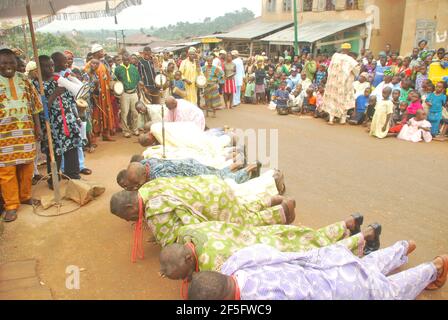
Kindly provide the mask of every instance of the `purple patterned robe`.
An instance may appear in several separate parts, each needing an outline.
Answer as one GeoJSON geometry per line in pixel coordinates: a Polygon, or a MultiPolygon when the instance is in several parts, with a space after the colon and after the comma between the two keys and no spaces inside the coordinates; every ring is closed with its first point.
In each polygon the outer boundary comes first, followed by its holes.
{"type": "Polygon", "coordinates": [[[434,264],[430,263],[424,264],[388,277],[389,273],[407,262],[407,242],[403,241],[397,243],[391,247],[377,251],[361,259],[352,254],[347,248],[337,245],[330,246],[299,253],[285,253],[265,245],[256,245],[245,248],[232,255],[222,266],[221,272],[227,275],[234,275],[239,285],[242,300],[351,300],[415,299],[428,284],[435,280],[437,273],[434,264]]]}

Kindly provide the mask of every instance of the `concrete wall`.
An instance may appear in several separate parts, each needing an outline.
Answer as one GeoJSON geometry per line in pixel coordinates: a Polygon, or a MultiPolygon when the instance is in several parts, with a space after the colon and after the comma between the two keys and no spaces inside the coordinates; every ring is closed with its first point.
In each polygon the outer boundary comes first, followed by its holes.
{"type": "MultiPolygon", "coordinates": [[[[313,5],[313,11],[309,12],[301,12],[302,0],[297,0],[299,23],[306,23],[312,21],[333,20],[331,21],[346,20],[367,20],[370,16],[374,17],[373,26],[369,47],[375,54],[384,49],[386,44],[390,43],[395,50],[399,50],[401,44],[406,0],[359,0],[359,10],[343,10],[345,4],[345,0],[338,0],[336,3],[337,10],[329,11],[325,11],[325,0],[314,0],[313,5]]],[[[263,4],[262,11],[262,19],[266,21],[293,21],[293,13],[287,13],[283,12],[283,0],[276,0],[276,12],[268,12],[267,8],[269,0],[261,0],[263,4]]],[[[448,0],[444,1],[448,4],[448,0]]]]}
{"type": "Polygon", "coordinates": [[[442,47],[447,48],[448,44],[448,0],[407,0],[406,4],[404,22],[405,27],[403,31],[400,51],[404,54],[411,53],[413,47],[415,47],[417,41],[423,38],[430,41],[430,48],[438,48],[442,47]],[[424,23],[419,25],[419,29],[423,31],[424,29],[428,30],[425,37],[417,33],[417,20],[426,20],[424,23]],[[434,31],[431,37],[431,33],[432,23],[434,26],[434,31]]]}
{"type": "Polygon", "coordinates": [[[365,0],[365,10],[369,11],[369,8],[374,8],[373,6],[379,9],[379,26],[374,20],[370,48],[374,54],[384,50],[387,43],[391,44],[393,50],[400,50],[403,31],[404,16],[406,0],[377,0],[371,1],[365,0]]]}

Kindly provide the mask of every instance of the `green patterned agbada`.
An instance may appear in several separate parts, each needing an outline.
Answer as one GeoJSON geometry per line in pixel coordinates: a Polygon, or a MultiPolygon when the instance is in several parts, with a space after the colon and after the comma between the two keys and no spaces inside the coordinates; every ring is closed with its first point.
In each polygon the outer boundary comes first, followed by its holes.
{"type": "Polygon", "coordinates": [[[362,249],[361,245],[363,237],[360,233],[350,237],[346,237],[350,234],[343,221],[325,227],[317,230],[302,226],[278,225],[274,225],[254,227],[248,227],[235,224],[218,221],[211,221],[198,224],[182,226],[178,231],[178,243],[185,244],[191,242],[194,246],[196,255],[198,260],[197,263],[200,271],[220,271],[222,265],[228,258],[241,249],[256,244],[263,244],[271,246],[283,252],[298,252],[305,251],[330,245],[339,242],[358,255],[362,255],[362,249]]]}
{"type": "Polygon", "coordinates": [[[174,243],[178,236],[178,231],[180,227],[208,221],[224,221],[246,226],[258,226],[278,224],[284,224],[286,220],[282,206],[268,207],[266,203],[261,200],[247,203],[240,202],[235,196],[232,190],[226,182],[217,176],[196,176],[192,177],[159,178],[145,184],[138,190],[144,204],[146,220],[157,242],[162,246],[174,243]]]}

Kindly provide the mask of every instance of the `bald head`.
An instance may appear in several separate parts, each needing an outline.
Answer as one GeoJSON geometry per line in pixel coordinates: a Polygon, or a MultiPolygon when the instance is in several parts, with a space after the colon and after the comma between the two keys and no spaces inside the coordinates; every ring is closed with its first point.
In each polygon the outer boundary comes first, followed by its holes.
{"type": "Polygon", "coordinates": [[[127,190],[137,190],[144,184],[148,181],[148,179],[145,166],[140,162],[131,162],[128,167],[127,170],[126,178],[127,190]]]}
{"type": "Polygon", "coordinates": [[[168,278],[172,280],[190,279],[196,268],[196,262],[191,250],[187,247],[180,244],[177,243],[166,246],[162,250],[159,257],[160,261],[160,273],[168,278]]]}
{"type": "Polygon", "coordinates": [[[124,169],[120,171],[117,176],[117,184],[124,189],[127,189],[127,171],[128,170],[124,169]]]}
{"type": "Polygon", "coordinates": [[[157,143],[157,141],[154,136],[150,133],[142,133],[144,134],[140,134],[138,140],[141,146],[146,147],[152,146],[153,145],[157,143]]]}
{"type": "Polygon", "coordinates": [[[169,96],[166,100],[166,105],[169,110],[172,110],[176,108],[177,106],[177,101],[173,96],[169,96]]]}
{"type": "Polygon", "coordinates": [[[110,203],[110,209],[111,213],[127,221],[138,221],[138,193],[135,191],[128,191],[124,190],[114,194],[111,198],[110,203]]]}

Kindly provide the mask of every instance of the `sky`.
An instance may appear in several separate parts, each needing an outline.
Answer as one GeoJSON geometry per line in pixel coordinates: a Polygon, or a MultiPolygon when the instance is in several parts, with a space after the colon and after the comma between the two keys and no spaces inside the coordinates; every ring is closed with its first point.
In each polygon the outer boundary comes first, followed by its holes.
{"type": "Polygon", "coordinates": [[[188,1],[184,0],[142,0],[142,5],[127,8],[118,15],[118,26],[114,24],[114,17],[109,18],[93,19],[74,21],[55,21],[50,24],[39,29],[38,31],[49,32],[79,30],[89,30],[110,29],[114,30],[129,29],[135,29],[166,26],[170,24],[175,24],[180,21],[195,22],[202,22],[205,17],[214,18],[245,7],[254,12],[256,16],[261,15],[261,0],[192,0],[188,1]]]}

